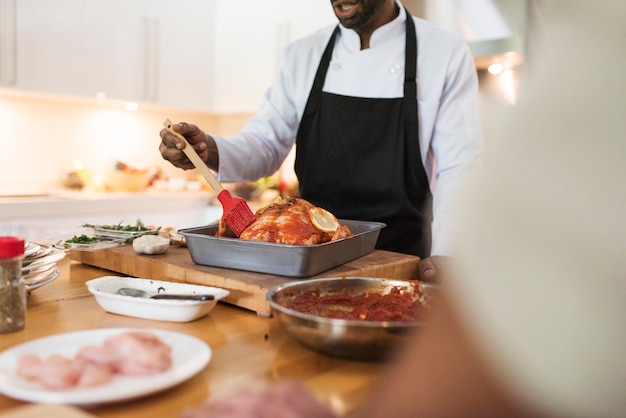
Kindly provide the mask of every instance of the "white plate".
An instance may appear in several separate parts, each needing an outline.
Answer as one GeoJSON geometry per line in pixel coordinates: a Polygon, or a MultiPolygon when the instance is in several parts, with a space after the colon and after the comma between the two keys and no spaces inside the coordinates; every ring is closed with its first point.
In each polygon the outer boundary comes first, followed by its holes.
{"type": "Polygon", "coordinates": [[[25,245],[24,257],[28,257],[36,253],[40,250],[40,246],[36,244],[31,242],[26,242],[25,245]]]}
{"type": "Polygon", "coordinates": [[[127,240],[123,239],[106,239],[102,238],[97,241],[90,243],[86,243],[82,244],[78,243],[69,243],[65,241],[59,241],[53,246],[58,249],[65,250],[63,249],[71,250],[92,251],[102,249],[110,248],[118,246],[122,244],[127,240]]]}
{"type": "Polygon", "coordinates": [[[88,289],[95,297],[99,305],[107,311],[112,313],[140,318],[173,322],[188,322],[199,318],[207,314],[216,305],[217,301],[229,295],[227,290],[214,287],[153,280],[149,279],[115,276],[106,276],[90,280],[86,282],[88,289]],[[183,294],[195,295],[200,294],[213,294],[215,299],[207,301],[177,300],[153,299],[119,295],[115,292],[124,287],[132,288],[145,291],[150,295],[154,295],[158,293],[183,294]]]}
{"type": "Polygon", "coordinates": [[[99,237],[113,239],[123,239],[127,241],[132,241],[132,239],[143,235],[154,235],[158,234],[159,230],[155,229],[154,230],[136,231],[126,231],[96,227],[94,227],[94,236],[99,237]]]}
{"type": "Polygon", "coordinates": [[[51,254],[53,249],[52,247],[48,245],[39,244],[38,243],[39,247],[38,251],[34,253],[29,256],[24,258],[22,265],[25,267],[32,263],[41,259],[51,254]]]}
{"type": "Polygon", "coordinates": [[[0,393],[13,398],[30,402],[57,404],[94,405],[129,400],[164,390],[189,379],[204,369],[211,359],[212,351],[206,343],[194,337],[176,332],[154,329],[111,328],[82,331],[55,335],[24,343],[6,350],[0,354],[0,393]],[[143,377],[115,376],[111,382],[97,387],[56,391],[46,390],[37,383],[26,380],[16,374],[17,361],[23,354],[32,353],[45,357],[55,354],[60,354],[66,357],[73,357],[81,346],[100,344],[108,337],[119,333],[138,330],[151,333],[172,347],[172,365],[170,369],[162,373],[143,377]]]}
{"type": "Polygon", "coordinates": [[[39,268],[50,264],[55,263],[61,260],[65,257],[65,252],[56,248],[52,248],[52,252],[49,255],[35,261],[22,268],[22,275],[26,275],[39,268]]]}
{"type": "Polygon", "coordinates": [[[57,266],[57,264],[55,263],[50,263],[34,268],[30,268],[26,267],[22,269],[22,278],[26,280],[30,279],[29,278],[37,276],[41,274],[49,271],[57,266]]]}
{"type": "Polygon", "coordinates": [[[25,286],[27,291],[29,292],[33,290],[43,286],[57,279],[60,275],[60,271],[56,265],[46,274],[41,274],[31,278],[27,279],[25,277],[25,286]]]}

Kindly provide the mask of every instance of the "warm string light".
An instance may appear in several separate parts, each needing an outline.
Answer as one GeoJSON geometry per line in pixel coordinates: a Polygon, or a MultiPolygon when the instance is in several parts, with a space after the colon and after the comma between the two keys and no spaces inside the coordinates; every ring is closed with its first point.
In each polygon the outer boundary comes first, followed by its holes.
{"type": "Polygon", "coordinates": [[[517,102],[518,94],[518,84],[515,69],[520,65],[521,61],[517,55],[513,54],[507,54],[507,55],[489,64],[486,68],[487,73],[493,76],[495,84],[491,84],[501,92],[504,99],[513,106],[517,102]]]}
{"type": "Polygon", "coordinates": [[[493,88],[497,89],[505,100],[513,106],[517,101],[518,95],[518,84],[515,70],[507,68],[500,64],[493,64],[486,71],[493,76],[493,83],[489,83],[493,88]]]}
{"type": "Polygon", "coordinates": [[[505,96],[509,103],[513,105],[517,102],[518,92],[517,83],[517,79],[513,70],[507,70],[502,72],[499,76],[503,92],[505,96]]]}
{"type": "Polygon", "coordinates": [[[487,70],[490,74],[494,75],[498,75],[504,72],[505,68],[503,64],[499,63],[495,63],[497,64],[490,64],[487,70]]]}

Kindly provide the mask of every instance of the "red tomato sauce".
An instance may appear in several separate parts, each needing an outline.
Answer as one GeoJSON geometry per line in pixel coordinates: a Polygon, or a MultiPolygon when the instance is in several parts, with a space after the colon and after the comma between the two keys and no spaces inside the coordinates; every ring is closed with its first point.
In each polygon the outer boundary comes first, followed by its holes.
{"type": "Polygon", "coordinates": [[[347,289],[341,293],[321,296],[319,289],[303,292],[283,305],[288,308],[302,313],[335,319],[359,320],[372,321],[414,321],[422,318],[428,308],[421,303],[419,299],[421,295],[420,291],[410,292],[403,292],[397,287],[393,287],[388,294],[383,294],[374,292],[355,295],[350,294],[347,289]]]}

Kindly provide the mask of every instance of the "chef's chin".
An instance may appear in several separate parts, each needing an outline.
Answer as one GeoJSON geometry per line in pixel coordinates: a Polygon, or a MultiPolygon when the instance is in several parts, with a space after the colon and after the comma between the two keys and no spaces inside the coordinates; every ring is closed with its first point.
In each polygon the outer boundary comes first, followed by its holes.
{"type": "Polygon", "coordinates": [[[363,20],[363,14],[357,13],[351,17],[347,18],[338,18],[340,24],[346,28],[358,31],[360,29],[368,23],[364,18],[363,20]]]}
{"type": "Polygon", "coordinates": [[[338,12],[335,8],[335,14],[338,20],[341,25],[348,29],[358,29],[363,23],[359,13],[352,13],[348,15],[343,13],[338,12]]]}
{"type": "Polygon", "coordinates": [[[334,12],[341,25],[348,29],[358,30],[369,25],[385,2],[385,0],[362,0],[354,2],[346,2],[348,7],[345,9],[342,8],[341,2],[333,3],[334,12]]]}

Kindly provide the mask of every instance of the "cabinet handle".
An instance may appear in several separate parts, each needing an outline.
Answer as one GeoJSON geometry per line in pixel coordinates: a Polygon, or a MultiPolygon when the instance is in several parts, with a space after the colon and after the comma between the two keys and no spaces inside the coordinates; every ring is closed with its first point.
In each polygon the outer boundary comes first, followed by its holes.
{"type": "Polygon", "coordinates": [[[0,55],[9,57],[4,63],[0,62],[0,85],[13,86],[17,83],[17,35],[16,12],[16,0],[0,0],[0,32],[4,27],[4,31],[0,33],[0,55]]]}
{"type": "Polygon", "coordinates": [[[149,31],[150,30],[148,18],[144,17],[141,20],[141,28],[142,60],[142,74],[141,85],[140,100],[147,100],[149,87],[149,59],[148,55],[149,47],[149,40],[150,36],[149,31]]]}
{"type": "Polygon", "coordinates": [[[151,19],[147,17],[142,18],[142,65],[142,72],[143,76],[141,84],[141,90],[140,99],[146,101],[154,101],[158,98],[159,76],[159,33],[160,31],[158,19],[151,19]]]}
{"type": "Polygon", "coordinates": [[[151,65],[152,71],[151,88],[150,93],[151,91],[150,100],[152,101],[156,101],[158,97],[159,85],[159,80],[160,62],[159,64],[160,50],[159,46],[160,44],[160,27],[158,19],[153,19],[152,24],[153,29],[152,32],[152,40],[151,44],[152,50],[152,61],[151,65]]]}

